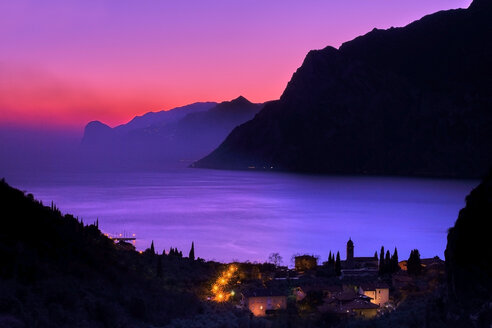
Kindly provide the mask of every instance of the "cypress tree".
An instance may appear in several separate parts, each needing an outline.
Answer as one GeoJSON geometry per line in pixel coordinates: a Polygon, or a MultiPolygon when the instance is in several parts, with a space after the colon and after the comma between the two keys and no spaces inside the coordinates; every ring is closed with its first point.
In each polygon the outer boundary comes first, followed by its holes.
{"type": "Polygon", "coordinates": [[[335,265],[335,272],[336,276],[340,276],[341,274],[341,264],[340,255],[338,251],[337,253],[335,265]]]}
{"type": "Polygon", "coordinates": [[[397,248],[395,246],[395,249],[391,259],[392,264],[392,268],[391,272],[395,272],[399,271],[398,256],[397,248]]]}
{"type": "Polygon", "coordinates": [[[377,261],[378,259],[378,254],[376,250],[375,252],[374,257],[377,261]]]}
{"type": "Polygon", "coordinates": [[[155,255],[155,250],[153,240],[152,240],[150,248],[150,252],[154,255],[155,255]]]}
{"type": "Polygon", "coordinates": [[[390,273],[392,269],[392,265],[390,252],[388,249],[386,252],[386,255],[384,263],[385,267],[384,268],[384,273],[390,273]]]}
{"type": "Polygon", "coordinates": [[[195,260],[194,246],[194,242],[192,242],[191,248],[189,254],[189,256],[188,256],[190,260],[195,260]]]}
{"type": "Polygon", "coordinates": [[[407,263],[407,270],[408,274],[418,275],[421,273],[422,269],[421,263],[420,256],[418,249],[415,249],[411,251],[410,256],[407,263]]]}
{"type": "Polygon", "coordinates": [[[379,274],[383,274],[384,272],[385,265],[384,260],[384,246],[381,247],[381,248],[379,260],[379,274]]]}
{"type": "Polygon", "coordinates": [[[328,260],[328,264],[331,264],[331,259],[332,253],[331,255],[331,251],[330,249],[328,260]]]}

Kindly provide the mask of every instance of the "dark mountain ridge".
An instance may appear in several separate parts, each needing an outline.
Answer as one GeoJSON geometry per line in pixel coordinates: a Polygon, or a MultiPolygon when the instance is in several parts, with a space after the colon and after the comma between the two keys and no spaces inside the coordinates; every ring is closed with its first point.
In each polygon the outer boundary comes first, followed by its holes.
{"type": "Polygon", "coordinates": [[[492,309],[490,305],[492,301],[492,251],[489,241],[489,231],[485,228],[492,218],[492,170],[489,174],[466,198],[466,206],[461,210],[454,226],[449,230],[445,253],[449,302],[448,317],[453,326],[460,327],[489,327],[492,323],[492,309]]]}
{"type": "Polygon", "coordinates": [[[342,45],[339,50],[331,47],[309,52],[300,68],[296,71],[279,100],[270,103],[252,120],[236,128],[216,150],[196,163],[196,167],[232,169],[245,169],[249,167],[324,173],[477,177],[482,176],[492,164],[492,48],[492,13],[489,2],[475,2],[469,8],[439,12],[425,17],[404,27],[385,30],[375,30],[342,45]]]}

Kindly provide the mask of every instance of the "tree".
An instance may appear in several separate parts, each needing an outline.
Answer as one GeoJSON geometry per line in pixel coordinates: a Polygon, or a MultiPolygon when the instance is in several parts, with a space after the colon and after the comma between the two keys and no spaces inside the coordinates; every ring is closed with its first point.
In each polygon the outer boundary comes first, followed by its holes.
{"type": "Polygon", "coordinates": [[[391,270],[392,273],[399,271],[400,269],[398,262],[399,262],[398,258],[398,254],[396,246],[393,254],[391,258],[392,269],[391,270]]]}
{"type": "Polygon", "coordinates": [[[340,255],[338,251],[337,254],[335,264],[335,274],[338,276],[342,275],[341,274],[341,264],[340,255]]]}
{"type": "Polygon", "coordinates": [[[378,254],[376,250],[375,252],[374,257],[377,261],[378,259],[378,254]]]}
{"type": "Polygon", "coordinates": [[[194,246],[194,242],[193,241],[191,247],[188,258],[191,260],[195,260],[194,246]]]}
{"type": "Polygon", "coordinates": [[[155,254],[155,250],[153,241],[153,239],[151,243],[150,250],[151,254],[155,254]]]}
{"type": "Polygon", "coordinates": [[[417,275],[419,275],[422,271],[422,267],[421,263],[420,256],[418,249],[415,249],[411,251],[410,256],[407,263],[407,270],[408,274],[417,275]]]}
{"type": "Polygon", "coordinates": [[[381,247],[381,248],[379,260],[379,275],[384,274],[385,265],[384,260],[384,246],[381,247]]]}
{"type": "Polygon", "coordinates": [[[392,265],[390,252],[391,251],[387,250],[384,262],[384,273],[390,273],[392,268],[392,265]]]}
{"type": "Polygon", "coordinates": [[[279,266],[282,264],[282,258],[279,253],[271,253],[268,258],[269,262],[274,264],[274,265],[278,267],[279,266]]]}

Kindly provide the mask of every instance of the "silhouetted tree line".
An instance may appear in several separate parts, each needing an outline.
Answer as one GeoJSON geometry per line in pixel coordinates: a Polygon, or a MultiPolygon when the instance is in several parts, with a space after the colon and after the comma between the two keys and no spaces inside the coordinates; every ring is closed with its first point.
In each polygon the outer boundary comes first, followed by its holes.
{"type": "MultiPolygon", "coordinates": [[[[400,270],[398,257],[398,252],[396,246],[394,250],[393,255],[391,255],[389,250],[387,250],[385,254],[384,246],[382,246],[381,249],[379,259],[379,274],[381,275],[394,273],[400,270]]],[[[376,251],[375,257],[377,258],[377,253],[376,251]]]]}
{"type": "Polygon", "coordinates": [[[176,248],[171,248],[168,255],[171,256],[179,257],[182,258],[183,256],[182,251],[180,251],[176,248]]]}
{"type": "Polygon", "coordinates": [[[333,275],[338,276],[342,275],[341,274],[341,262],[339,250],[336,255],[330,251],[328,257],[328,261],[324,263],[324,267],[326,270],[325,274],[329,276],[333,275]]]}

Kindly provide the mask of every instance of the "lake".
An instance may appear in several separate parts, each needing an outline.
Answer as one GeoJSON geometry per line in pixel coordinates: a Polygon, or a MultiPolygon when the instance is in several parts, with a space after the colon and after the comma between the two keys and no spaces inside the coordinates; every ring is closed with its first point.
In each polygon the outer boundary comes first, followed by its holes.
{"type": "Polygon", "coordinates": [[[401,259],[407,259],[411,249],[418,248],[423,257],[443,256],[446,243],[447,229],[453,225],[467,195],[479,182],[471,180],[455,180],[379,177],[325,176],[245,171],[228,171],[193,169],[178,169],[161,172],[126,173],[94,173],[7,175],[5,180],[13,186],[31,193],[47,205],[52,201],[65,213],[70,213],[83,219],[85,223],[92,223],[98,218],[101,231],[114,234],[136,234],[138,250],[147,248],[153,239],[157,251],[177,247],[187,256],[192,240],[195,244],[195,255],[209,260],[228,261],[234,260],[265,261],[270,253],[277,252],[283,256],[283,265],[292,265],[291,256],[298,253],[319,255],[322,262],[327,259],[329,251],[339,251],[344,260],[347,239],[351,238],[355,245],[355,256],[371,256],[383,246],[393,251],[396,245],[401,259]]]}

